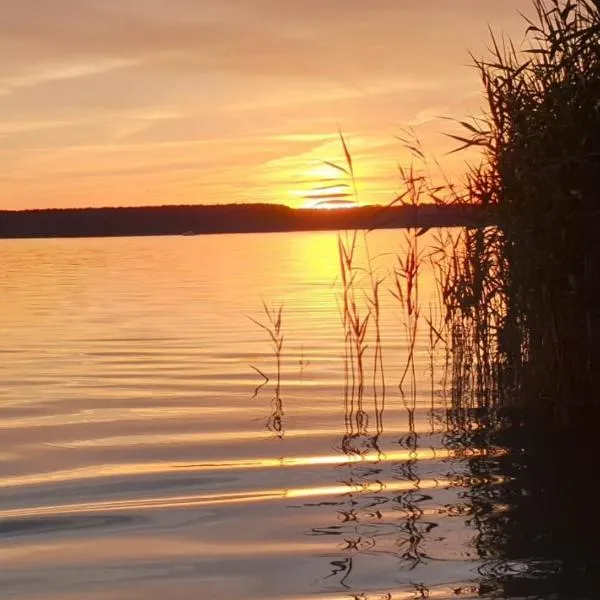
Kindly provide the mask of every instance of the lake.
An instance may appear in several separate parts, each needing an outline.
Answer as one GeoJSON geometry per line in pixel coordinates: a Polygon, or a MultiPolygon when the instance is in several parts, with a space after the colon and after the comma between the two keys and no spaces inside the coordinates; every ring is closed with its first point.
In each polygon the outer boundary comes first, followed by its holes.
{"type": "MultiPolygon", "coordinates": [[[[437,322],[442,316],[432,271],[425,260],[418,284],[422,319],[415,340],[410,384],[398,389],[411,345],[401,307],[390,292],[391,278],[381,284],[381,371],[374,373],[373,323],[366,338],[364,388],[360,395],[346,356],[336,232],[139,238],[0,241],[0,430],[1,597],[22,600],[209,598],[360,600],[439,598],[584,598],[570,586],[580,575],[565,576],[558,543],[573,541],[557,534],[547,541],[548,523],[528,521],[523,503],[531,494],[522,473],[523,454],[491,443],[472,425],[453,421],[444,352],[433,346],[424,318],[437,322]],[[273,351],[263,301],[276,312],[281,305],[281,353],[273,351]]],[[[377,275],[389,274],[406,251],[401,230],[369,233],[369,253],[377,275]]],[[[418,239],[425,254],[433,240],[429,233],[418,239]]],[[[368,278],[357,273],[357,287],[368,291],[368,278]]]]}

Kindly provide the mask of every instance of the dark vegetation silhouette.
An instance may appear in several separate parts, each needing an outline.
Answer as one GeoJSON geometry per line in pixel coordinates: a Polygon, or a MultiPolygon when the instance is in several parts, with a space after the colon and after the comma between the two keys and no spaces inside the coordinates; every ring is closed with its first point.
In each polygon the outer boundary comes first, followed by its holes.
{"type": "Polygon", "coordinates": [[[600,370],[600,246],[597,239],[600,226],[600,3],[596,0],[534,0],[536,19],[527,23],[528,50],[518,54],[510,40],[494,40],[492,57],[477,62],[489,106],[486,118],[472,125],[463,142],[484,148],[484,163],[468,177],[470,197],[491,210],[498,227],[465,231],[463,248],[446,285],[447,319],[455,335],[451,342],[453,361],[452,420],[456,426],[452,438],[463,446],[477,443],[503,451],[492,457],[470,459],[470,468],[478,484],[471,487],[468,498],[478,532],[476,549],[486,561],[480,572],[486,593],[491,597],[516,598],[591,599],[597,597],[596,575],[600,569],[600,523],[594,511],[585,510],[596,487],[589,479],[596,470],[600,370]]]}
{"type": "Polygon", "coordinates": [[[595,514],[584,509],[594,484],[587,488],[597,451],[600,363],[600,245],[596,239],[600,228],[600,5],[597,0],[534,0],[535,19],[527,22],[525,50],[519,53],[509,39],[493,39],[491,58],[476,61],[485,89],[489,109],[485,118],[464,123],[466,136],[457,138],[465,146],[480,146],[484,152],[483,163],[468,174],[465,196],[459,199],[489,208],[495,227],[464,230],[457,243],[446,238],[441,246],[445,256],[438,261],[441,295],[446,311],[442,332],[451,353],[451,399],[449,444],[454,447],[484,447],[493,450],[468,460],[473,481],[466,496],[477,532],[476,548],[483,559],[479,593],[488,597],[519,598],[591,599],[598,595],[594,578],[600,567],[598,544],[600,525],[595,514]]]}
{"type": "Polygon", "coordinates": [[[484,153],[483,163],[468,174],[464,200],[487,208],[493,216],[494,227],[464,230],[457,243],[446,238],[441,246],[446,256],[438,261],[441,294],[446,314],[442,332],[451,352],[451,405],[447,443],[452,447],[486,447],[492,451],[468,459],[473,482],[466,496],[477,532],[476,549],[485,562],[481,570],[480,595],[496,598],[592,599],[598,595],[595,576],[600,568],[600,524],[594,512],[585,509],[595,484],[589,481],[596,469],[600,365],[600,245],[596,239],[600,228],[600,7],[598,0],[534,0],[535,18],[526,23],[525,51],[519,52],[510,40],[493,38],[491,58],[475,61],[485,88],[488,110],[484,118],[464,123],[466,136],[456,138],[465,146],[480,146],[484,153]]]}
{"type": "Polygon", "coordinates": [[[467,346],[476,359],[474,389],[477,404],[530,413],[530,425],[581,427],[590,423],[590,412],[599,413],[600,351],[600,245],[597,239],[600,224],[600,3],[596,0],[534,0],[537,18],[527,23],[528,48],[520,54],[509,40],[494,40],[492,57],[476,62],[485,87],[489,109],[485,118],[468,125],[464,144],[483,147],[485,162],[468,177],[469,200],[490,209],[499,227],[467,231],[463,252],[449,279],[446,296],[448,315],[463,335],[456,351],[467,346]]]}

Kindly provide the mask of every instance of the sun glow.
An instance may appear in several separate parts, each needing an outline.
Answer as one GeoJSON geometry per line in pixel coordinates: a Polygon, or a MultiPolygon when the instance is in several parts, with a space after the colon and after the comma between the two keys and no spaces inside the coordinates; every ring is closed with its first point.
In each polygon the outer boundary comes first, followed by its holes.
{"type": "Polygon", "coordinates": [[[312,187],[300,190],[294,190],[293,194],[303,199],[303,208],[335,209],[340,208],[348,208],[357,206],[355,195],[350,185],[339,181],[339,178],[329,178],[315,178],[308,180],[312,183],[312,187]]]}
{"type": "Polygon", "coordinates": [[[310,190],[299,193],[304,200],[304,208],[334,209],[341,208],[346,208],[358,206],[353,195],[346,184],[336,183],[321,185],[310,190]]]}
{"type": "Polygon", "coordinates": [[[324,141],[307,152],[291,155],[276,163],[280,193],[290,198],[288,202],[292,207],[307,209],[346,209],[373,204],[387,204],[393,196],[394,183],[387,170],[387,166],[377,157],[370,154],[374,143],[372,139],[349,135],[345,137],[350,152],[356,151],[350,165],[348,157],[344,154],[340,139],[324,136],[324,141]]]}

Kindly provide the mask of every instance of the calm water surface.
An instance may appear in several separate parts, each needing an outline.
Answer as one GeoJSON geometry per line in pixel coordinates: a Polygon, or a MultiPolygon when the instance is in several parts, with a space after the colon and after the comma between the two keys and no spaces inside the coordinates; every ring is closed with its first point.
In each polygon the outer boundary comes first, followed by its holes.
{"type": "MultiPolygon", "coordinates": [[[[416,346],[417,395],[406,401],[397,386],[407,355],[407,340],[398,306],[384,284],[382,318],[386,391],[366,385],[362,411],[349,400],[340,314],[336,233],[289,234],[156,238],[1,241],[0,271],[0,479],[1,597],[20,599],[277,599],[378,599],[529,597],[539,569],[558,558],[511,552],[506,513],[517,519],[516,503],[501,496],[507,477],[500,464],[510,455],[517,481],[518,457],[448,424],[444,381],[432,373],[428,329],[423,327],[416,346]],[[270,305],[283,304],[283,347],[279,387],[276,362],[267,334],[248,317],[264,322],[263,299],[270,305]]],[[[402,232],[371,233],[371,253],[381,274],[393,269],[395,252],[402,252],[402,232]]],[[[422,310],[438,318],[431,273],[424,269],[420,284],[422,310]]]]}

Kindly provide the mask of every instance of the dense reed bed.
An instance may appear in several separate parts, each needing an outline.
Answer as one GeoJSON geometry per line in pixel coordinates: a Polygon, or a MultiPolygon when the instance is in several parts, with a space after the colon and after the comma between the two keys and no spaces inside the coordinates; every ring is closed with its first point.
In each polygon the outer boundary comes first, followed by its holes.
{"type": "Polygon", "coordinates": [[[467,146],[481,146],[484,151],[483,165],[469,173],[466,200],[490,206],[500,227],[466,231],[460,251],[445,282],[444,299],[459,339],[453,339],[455,361],[461,351],[473,353],[479,403],[530,409],[562,422],[577,419],[581,409],[598,409],[599,343],[600,246],[596,239],[600,224],[598,198],[600,187],[600,3],[595,0],[534,0],[536,19],[527,23],[525,49],[519,52],[510,40],[494,39],[491,58],[476,61],[484,86],[489,109],[484,119],[464,124],[468,133],[460,141],[467,146]]]}

